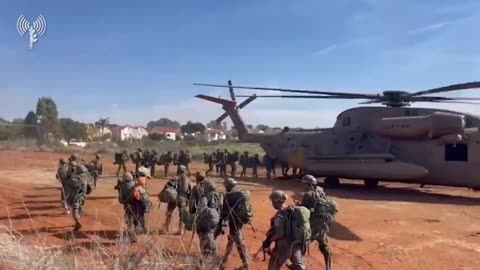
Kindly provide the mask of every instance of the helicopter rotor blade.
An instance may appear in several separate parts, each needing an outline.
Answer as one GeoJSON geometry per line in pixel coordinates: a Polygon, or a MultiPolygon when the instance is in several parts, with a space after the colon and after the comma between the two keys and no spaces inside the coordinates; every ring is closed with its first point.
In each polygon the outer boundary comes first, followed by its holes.
{"type": "MultiPolygon", "coordinates": [[[[365,98],[359,97],[352,97],[336,96],[316,95],[257,95],[254,97],[265,98],[297,98],[316,99],[363,99],[365,98]]],[[[251,97],[248,95],[236,95],[236,97],[251,97]]]]}
{"type": "MultiPolygon", "coordinates": [[[[255,94],[251,96],[250,96],[235,108],[238,110],[243,108],[256,99],[257,96],[255,94]]],[[[225,112],[219,117],[215,120],[217,124],[220,124],[224,119],[228,117],[228,113],[225,112]]]]}
{"type": "Polygon", "coordinates": [[[445,92],[454,91],[465,90],[469,89],[480,88],[480,81],[473,81],[475,82],[470,82],[458,84],[451,85],[432,89],[421,91],[416,92],[411,94],[411,96],[417,96],[421,95],[438,93],[445,92]]]}
{"type": "Polygon", "coordinates": [[[365,94],[357,93],[339,92],[319,91],[315,90],[297,89],[275,88],[265,87],[261,87],[239,86],[224,85],[216,84],[205,84],[195,83],[192,85],[201,86],[220,87],[225,88],[248,89],[252,90],[267,91],[287,92],[298,93],[310,94],[323,95],[331,95],[340,97],[351,98],[358,98],[371,99],[381,97],[377,94],[365,94]]]}
{"type": "Polygon", "coordinates": [[[228,82],[230,95],[232,100],[232,101],[236,101],[235,96],[234,89],[232,87],[232,82],[230,79],[228,82]]]}
{"type": "MultiPolygon", "coordinates": [[[[428,102],[437,103],[444,103],[461,104],[465,104],[480,105],[480,103],[476,102],[459,101],[454,101],[447,100],[443,101],[430,101],[428,102]]],[[[422,102],[421,100],[420,102],[422,102]]]]}

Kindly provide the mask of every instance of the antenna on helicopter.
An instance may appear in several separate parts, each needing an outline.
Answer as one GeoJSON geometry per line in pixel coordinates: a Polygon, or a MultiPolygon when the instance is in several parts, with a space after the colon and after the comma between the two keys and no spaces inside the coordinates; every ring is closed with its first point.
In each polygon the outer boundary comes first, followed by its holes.
{"type": "MultiPolygon", "coordinates": [[[[380,94],[322,91],[306,89],[296,89],[278,88],[251,86],[233,86],[229,80],[228,85],[214,84],[199,84],[195,83],[194,85],[216,87],[229,88],[232,100],[235,101],[234,97],[249,97],[244,102],[253,97],[270,98],[294,98],[317,99],[361,99],[368,100],[359,104],[372,104],[379,103],[391,107],[403,107],[408,106],[415,102],[451,103],[470,104],[480,104],[470,101],[480,101],[480,98],[474,97],[456,97],[434,96],[425,96],[425,95],[448,92],[480,88],[480,81],[476,81],[445,86],[411,93],[404,91],[384,91],[380,94]],[[262,91],[285,92],[298,94],[286,95],[234,95],[233,88],[262,91]]],[[[244,105],[240,104],[239,109],[254,100],[251,100],[244,105]]],[[[227,116],[224,113],[222,120],[227,116]]]]}

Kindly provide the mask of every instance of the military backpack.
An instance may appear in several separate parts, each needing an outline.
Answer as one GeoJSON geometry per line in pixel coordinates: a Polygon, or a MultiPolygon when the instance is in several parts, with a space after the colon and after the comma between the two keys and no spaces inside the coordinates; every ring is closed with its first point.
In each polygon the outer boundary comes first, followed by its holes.
{"type": "Polygon", "coordinates": [[[118,191],[119,196],[118,197],[118,201],[122,204],[130,203],[133,199],[134,197],[133,192],[134,194],[134,182],[132,181],[120,181],[117,186],[116,188],[118,191]]]}
{"type": "Polygon", "coordinates": [[[307,245],[311,239],[312,233],[310,225],[310,211],[308,208],[301,206],[290,206],[284,210],[286,214],[286,238],[292,243],[298,243],[302,245],[307,245]]]}
{"type": "Polygon", "coordinates": [[[221,196],[217,193],[213,192],[205,196],[201,199],[196,212],[195,221],[195,228],[197,232],[202,233],[211,231],[215,230],[220,220],[221,200],[221,196]]]}
{"type": "Polygon", "coordinates": [[[177,199],[177,192],[178,180],[174,178],[168,181],[158,195],[160,202],[165,203],[175,203],[177,199]]]}
{"type": "Polygon", "coordinates": [[[333,200],[329,199],[324,196],[321,195],[317,189],[314,194],[315,202],[313,215],[314,215],[321,218],[326,224],[327,225],[331,225],[335,220],[335,216],[338,211],[339,210],[337,205],[333,200]]]}
{"type": "Polygon", "coordinates": [[[238,221],[243,225],[250,224],[253,218],[253,213],[254,215],[253,209],[250,202],[250,192],[247,190],[237,190],[239,191],[234,191],[226,193],[225,198],[228,208],[228,216],[233,215],[236,221],[238,221]]]}

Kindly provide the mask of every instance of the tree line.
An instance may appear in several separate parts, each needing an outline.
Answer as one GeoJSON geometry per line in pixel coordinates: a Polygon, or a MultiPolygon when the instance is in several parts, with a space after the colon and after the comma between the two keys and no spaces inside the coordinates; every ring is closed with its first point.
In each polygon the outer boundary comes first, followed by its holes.
{"type": "MultiPolygon", "coordinates": [[[[14,119],[10,122],[0,117],[0,140],[5,140],[17,138],[24,138],[37,139],[43,142],[48,142],[53,140],[62,138],[68,141],[76,140],[80,140],[84,141],[88,139],[87,124],[68,118],[59,118],[59,114],[57,106],[54,100],[50,97],[40,97],[37,102],[35,111],[29,111],[24,118],[18,118],[14,119]]],[[[222,129],[222,125],[213,120],[205,125],[199,122],[188,121],[186,124],[182,125],[177,121],[166,118],[161,118],[158,120],[148,122],[147,129],[158,127],[165,127],[178,128],[182,134],[191,134],[199,132],[204,132],[207,128],[214,129],[222,129]]],[[[115,126],[110,123],[110,118],[101,118],[92,125],[98,128],[102,129],[102,134],[104,134],[103,129],[115,126]]],[[[264,131],[270,127],[261,124],[256,126],[256,129],[264,131]]],[[[156,139],[160,140],[165,139],[162,135],[152,135],[152,139],[156,139]]],[[[253,129],[253,125],[247,125],[247,128],[253,129]]]]}

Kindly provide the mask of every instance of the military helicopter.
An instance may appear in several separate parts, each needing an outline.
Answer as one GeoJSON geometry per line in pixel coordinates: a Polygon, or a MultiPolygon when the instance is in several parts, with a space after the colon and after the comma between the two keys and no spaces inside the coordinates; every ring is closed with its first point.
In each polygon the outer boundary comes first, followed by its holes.
{"type": "Polygon", "coordinates": [[[261,87],[235,86],[229,80],[227,85],[217,84],[193,84],[201,86],[230,88],[231,100],[202,95],[195,97],[222,105],[225,113],[216,120],[220,122],[229,115],[238,133],[240,142],[257,143],[272,157],[290,164],[318,177],[325,177],[324,184],[329,189],[340,185],[340,178],[363,180],[366,187],[376,187],[380,181],[415,183],[423,185],[438,185],[473,188],[477,191],[480,187],[480,178],[477,174],[480,163],[480,117],[464,113],[440,109],[422,108],[410,108],[409,105],[415,102],[456,103],[478,104],[473,102],[480,98],[433,96],[429,95],[453,91],[480,88],[480,82],[473,82],[458,84],[411,93],[403,91],[386,91],[381,94],[369,94],[261,87]],[[319,99],[352,99],[367,100],[360,104],[382,104],[387,107],[359,107],[346,110],[339,114],[333,127],[313,130],[292,130],[287,127],[275,134],[253,134],[249,132],[239,113],[241,109],[257,98],[296,98],[319,99]],[[234,89],[296,93],[287,95],[235,95],[234,89]],[[248,97],[237,106],[236,97],[248,97]]]}

